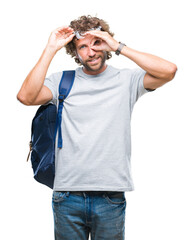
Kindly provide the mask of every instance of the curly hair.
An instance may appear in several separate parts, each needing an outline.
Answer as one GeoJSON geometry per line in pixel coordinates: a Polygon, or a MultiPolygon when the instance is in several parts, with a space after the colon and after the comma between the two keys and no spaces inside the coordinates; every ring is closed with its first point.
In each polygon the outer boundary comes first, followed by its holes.
{"type": "MultiPolygon", "coordinates": [[[[109,25],[103,20],[96,17],[93,17],[89,15],[87,16],[82,16],[80,17],[76,20],[71,21],[69,27],[73,28],[75,32],[76,31],[81,32],[85,32],[93,28],[98,28],[99,26],[101,27],[101,31],[105,31],[109,33],[112,36],[114,36],[114,33],[110,32],[109,25]]],[[[75,36],[71,42],[70,42],[65,46],[67,55],[68,54],[71,55],[72,58],[74,58],[75,62],[81,65],[81,63],[77,57],[76,56],[76,48],[75,41],[76,37],[75,36]]],[[[107,60],[111,58],[112,56],[111,52],[107,52],[107,60]]]]}

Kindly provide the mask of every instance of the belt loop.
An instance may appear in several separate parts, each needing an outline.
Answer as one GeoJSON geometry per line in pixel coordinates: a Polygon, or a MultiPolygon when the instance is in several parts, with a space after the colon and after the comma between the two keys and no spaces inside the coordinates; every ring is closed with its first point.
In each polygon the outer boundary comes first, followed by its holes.
{"type": "Polygon", "coordinates": [[[69,197],[69,193],[71,192],[66,192],[66,196],[69,197]]]}

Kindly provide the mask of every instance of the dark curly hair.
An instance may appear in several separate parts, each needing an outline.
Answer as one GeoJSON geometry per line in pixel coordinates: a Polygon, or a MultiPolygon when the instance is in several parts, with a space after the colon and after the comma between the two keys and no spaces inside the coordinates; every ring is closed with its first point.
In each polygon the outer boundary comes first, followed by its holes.
{"type": "MultiPolygon", "coordinates": [[[[93,17],[89,15],[87,16],[82,16],[80,17],[76,20],[71,21],[69,27],[73,28],[75,32],[76,31],[81,32],[85,32],[93,28],[98,28],[100,25],[101,27],[101,31],[105,31],[109,33],[112,36],[114,36],[114,33],[110,32],[109,25],[103,20],[96,17],[93,17]]],[[[65,46],[67,54],[72,55],[70,56],[76,60],[74,61],[80,65],[82,64],[76,56],[76,50],[75,41],[76,37],[75,36],[71,42],[70,42],[65,46]]],[[[111,58],[112,56],[111,52],[107,52],[107,60],[111,58]]]]}

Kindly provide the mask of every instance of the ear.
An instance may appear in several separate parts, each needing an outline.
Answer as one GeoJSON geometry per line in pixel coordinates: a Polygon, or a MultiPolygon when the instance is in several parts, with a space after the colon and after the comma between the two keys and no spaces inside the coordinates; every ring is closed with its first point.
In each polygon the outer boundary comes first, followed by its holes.
{"type": "Polygon", "coordinates": [[[77,54],[77,50],[75,53],[76,53],[75,57],[75,61],[78,63],[81,63],[82,61],[82,60],[78,53],[77,54]]]}
{"type": "Polygon", "coordinates": [[[79,56],[76,50],[75,51],[75,55],[76,53],[75,58],[75,59],[79,59],[79,56]]]}

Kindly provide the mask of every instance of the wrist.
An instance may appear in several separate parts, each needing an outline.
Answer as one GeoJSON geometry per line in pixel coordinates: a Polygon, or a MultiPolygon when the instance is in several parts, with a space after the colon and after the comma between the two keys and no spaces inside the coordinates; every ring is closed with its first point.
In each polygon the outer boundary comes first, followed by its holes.
{"type": "Polygon", "coordinates": [[[118,55],[120,54],[124,46],[125,48],[126,44],[119,42],[118,48],[116,49],[115,54],[118,55]]]}
{"type": "Polygon", "coordinates": [[[114,45],[113,51],[116,52],[120,44],[120,43],[116,41],[116,43],[114,45]]]}
{"type": "Polygon", "coordinates": [[[58,51],[55,47],[48,44],[47,44],[44,51],[45,51],[45,53],[49,55],[54,56],[57,52],[58,51]]]}

